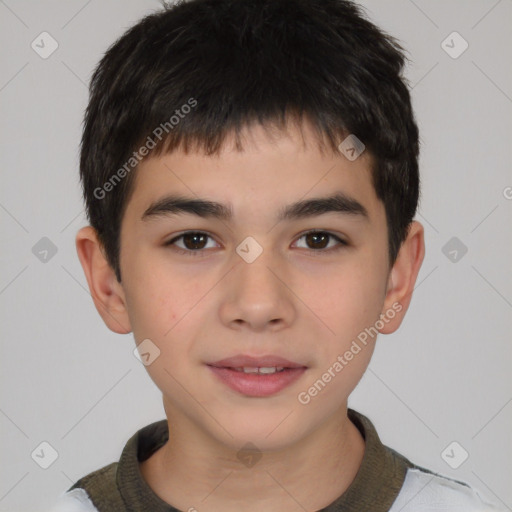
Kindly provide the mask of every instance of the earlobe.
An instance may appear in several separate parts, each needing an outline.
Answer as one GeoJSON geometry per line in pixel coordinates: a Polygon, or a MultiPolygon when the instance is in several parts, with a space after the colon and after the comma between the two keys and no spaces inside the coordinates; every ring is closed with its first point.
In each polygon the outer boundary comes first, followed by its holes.
{"type": "Polygon", "coordinates": [[[76,247],[79,259],[85,274],[93,301],[101,317],[109,329],[120,334],[126,334],[132,331],[126,307],[126,302],[122,285],[118,282],[114,271],[110,266],[105,258],[101,244],[94,229],[90,225],[78,230],[76,237],[76,247]]]}
{"type": "Polygon", "coordinates": [[[424,240],[424,230],[422,225],[418,221],[413,221],[410,226],[406,240],[403,243],[389,276],[387,289],[382,314],[388,320],[385,324],[383,328],[378,330],[383,334],[389,334],[397,330],[401,323],[409,306],[419,271],[424,258],[425,251],[424,240]]]}

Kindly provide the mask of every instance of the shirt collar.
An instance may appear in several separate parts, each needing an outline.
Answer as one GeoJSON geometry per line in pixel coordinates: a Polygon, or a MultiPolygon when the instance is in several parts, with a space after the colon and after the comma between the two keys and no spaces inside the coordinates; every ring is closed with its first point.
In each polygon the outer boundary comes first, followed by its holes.
{"type": "MultiPolygon", "coordinates": [[[[349,408],[347,412],[349,418],[361,433],[365,441],[365,451],[361,465],[353,481],[344,493],[332,503],[320,512],[387,512],[401,490],[408,468],[413,466],[407,459],[390,448],[382,444],[372,423],[367,417],[349,408]]],[[[145,460],[168,441],[169,434],[167,420],[161,420],[139,430],[127,443],[122,453],[117,470],[117,484],[124,501],[131,509],[143,512],[180,512],[156,495],[145,481],[140,471],[139,463],[145,460]]]]}
{"type": "Polygon", "coordinates": [[[344,493],[331,504],[322,510],[322,512],[387,512],[398,495],[403,485],[408,468],[413,466],[407,459],[392,449],[382,444],[373,424],[367,417],[349,408],[348,416],[361,433],[365,441],[365,451],[361,465],[353,481],[344,493]]]}

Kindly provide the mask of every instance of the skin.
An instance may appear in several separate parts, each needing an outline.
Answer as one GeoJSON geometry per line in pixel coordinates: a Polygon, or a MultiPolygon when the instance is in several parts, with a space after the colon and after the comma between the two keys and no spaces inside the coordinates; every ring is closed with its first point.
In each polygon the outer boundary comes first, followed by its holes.
{"type": "Polygon", "coordinates": [[[363,329],[370,327],[397,302],[403,308],[379,330],[384,334],[395,332],[404,318],[424,255],[423,226],[414,221],[394,265],[390,269],[384,204],[375,196],[370,174],[371,156],[366,152],[352,162],[340,154],[321,153],[313,130],[305,123],[301,130],[294,124],[272,137],[259,124],[246,129],[242,153],[227,143],[218,157],[178,150],[170,154],[147,159],[140,164],[122,223],[120,259],[122,282],[117,281],[90,226],[82,228],[76,236],[77,249],[96,307],[108,327],[118,333],[132,332],[137,344],[148,338],[160,349],[160,355],[146,370],[162,392],[171,440],[140,465],[143,477],[160,498],[181,510],[216,511],[315,511],[330,504],[347,489],[359,469],[364,452],[364,440],[347,416],[347,399],[369,364],[376,343],[374,338],[305,406],[296,399],[327,371],[363,329]],[[267,398],[246,397],[225,386],[205,364],[238,354],[278,355],[309,367],[302,377],[280,392],[267,398]],[[213,200],[233,206],[234,217],[230,222],[184,214],[140,219],[150,204],[170,192],[213,200]],[[332,213],[305,219],[275,222],[278,209],[298,200],[329,195],[338,190],[362,203],[369,217],[332,213]],[[211,237],[199,256],[181,254],[175,249],[195,248],[180,238],[173,247],[164,244],[188,230],[206,231],[211,237]],[[253,263],[246,263],[234,250],[249,235],[264,249],[253,263]],[[315,249],[303,234],[311,229],[333,233],[349,243],[339,249],[336,239],[326,239],[325,248],[315,249]],[[236,454],[248,442],[255,444],[263,456],[255,465],[246,468],[236,454]]]}

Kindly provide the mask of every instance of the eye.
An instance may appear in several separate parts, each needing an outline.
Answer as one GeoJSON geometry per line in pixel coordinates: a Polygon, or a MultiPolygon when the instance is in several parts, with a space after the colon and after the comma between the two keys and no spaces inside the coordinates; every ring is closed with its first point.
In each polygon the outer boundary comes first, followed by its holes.
{"type": "MultiPolygon", "coordinates": [[[[210,248],[215,248],[217,245],[213,245],[208,246],[208,239],[211,239],[214,244],[213,238],[207,233],[198,231],[188,231],[166,242],[163,246],[172,246],[179,253],[191,256],[200,256],[204,254],[204,250],[210,248]]],[[[298,240],[304,239],[306,244],[304,248],[308,249],[312,252],[321,253],[329,252],[340,250],[349,244],[333,233],[324,231],[312,230],[300,236],[298,240]]]]}
{"type": "Polygon", "coordinates": [[[177,251],[183,254],[194,256],[200,255],[203,249],[212,248],[211,246],[207,248],[207,239],[211,239],[213,240],[211,236],[204,232],[194,231],[189,231],[174,238],[164,244],[166,246],[175,246],[177,251]],[[181,239],[183,246],[177,244],[181,239]]]}
{"type": "Polygon", "coordinates": [[[304,239],[307,245],[306,249],[310,249],[314,252],[329,252],[338,250],[348,245],[344,240],[330,232],[322,231],[316,231],[312,230],[302,235],[298,240],[304,239]],[[334,241],[339,243],[329,247],[329,243],[334,241]]]}

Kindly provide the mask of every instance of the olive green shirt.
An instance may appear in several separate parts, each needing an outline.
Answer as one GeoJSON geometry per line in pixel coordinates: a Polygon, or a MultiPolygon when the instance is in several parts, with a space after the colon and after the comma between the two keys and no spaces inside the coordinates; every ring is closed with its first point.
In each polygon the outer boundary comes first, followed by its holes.
{"type": "MultiPolygon", "coordinates": [[[[477,491],[463,482],[459,482],[417,466],[392,449],[382,444],[372,423],[368,418],[352,409],[348,409],[348,417],[360,431],[365,441],[365,451],[361,465],[354,479],[346,491],[327,507],[323,508],[322,512],[416,512],[441,511],[485,512],[501,510],[482,500],[477,491]]],[[[108,465],[87,475],[79,480],[62,496],[53,512],[180,512],[158,497],[142,477],[139,465],[168,441],[169,435],[167,420],[161,420],[139,430],[126,444],[119,461],[108,465]]],[[[194,510],[193,502],[189,510],[194,510]]],[[[198,512],[202,508],[197,504],[198,512]]]]}

